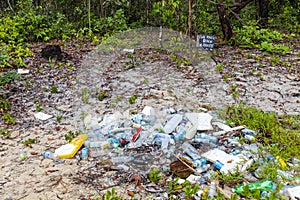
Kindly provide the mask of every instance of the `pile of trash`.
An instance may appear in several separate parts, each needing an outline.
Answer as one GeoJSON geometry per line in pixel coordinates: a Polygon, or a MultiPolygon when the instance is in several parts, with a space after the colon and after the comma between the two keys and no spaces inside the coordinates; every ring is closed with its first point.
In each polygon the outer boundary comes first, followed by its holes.
{"type": "MultiPolygon", "coordinates": [[[[220,120],[215,112],[204,109],[197,113],[182,109],[178,110],[171,108],[156,110],[152,107],[146,106],[140,111],[131,111],[108,113],[101,118],[94,117],[90,115],[84,117],[84,128],[80,131],[85,134],[80,135],[71,142],[57,149],[54,153],[46,152],[42,154],[47,158],[53,158],[62,159],[75,157],[90,162],[97,160],[109,160],[111,164],[124,170],[138,173],[149,174],[156,166],[160,172],[170,173],[177,178],[178,184],[188,181],[193,184],[199,184],[199,190],[193,195],[193,199],[200,199],[203,194],[214,199],[218,194],[217,190],[228,199],[234,194],[243,195],[247,192],[260,190],[260,198],[269,198],[273,191],[278,189],[281,196],[295,200],[300,198],[300,176],[296,170],[289,170],[300,166],[300,160],[296,158],[285,160],[278,156],[269,154],[256,140],[257,133],[243,126],[233,127],[228,126],[224,121],[220,120]],[[217,180],[220,175],[228,176],[240,174],[240,179],[231,188],[225,187],[226,180],[217,180]],[[277,179],[276,183],[268,177],[268,172],[264,169],[267,163],[272,163],[277,170],[277,179]]],[[[163,197],[167,199],[173,194],[162,189],[163,197]]],[[[176,195],[184,197],[184,191],[176,195]]]]}

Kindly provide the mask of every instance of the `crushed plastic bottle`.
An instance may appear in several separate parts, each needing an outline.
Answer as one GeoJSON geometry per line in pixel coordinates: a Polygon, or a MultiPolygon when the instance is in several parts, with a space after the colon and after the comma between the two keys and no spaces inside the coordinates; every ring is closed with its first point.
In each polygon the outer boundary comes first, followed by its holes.
{"type": "Polygon", "coordinates": [[[251,191],[257,189],[257,190],[266,191],[270,191],[276,189],[276,184],[270,180],[266,179],[256,182],[247,184],[241,184],[234,189],[232,190],[236,193],[240,194],[244,192],[244,186],[248,185],[249,186],[249,190],[251,191]]]}
{"type": "Polygon", "coordinates": [[[216,187],[215,182],[211,182],[208,193],[208,197],[212,198],[216,196],[216,187]]]}
{"type": "Polygon", "coordinates": [[[186,141],[186,142],[183,143],[181,147],[185,153],[191,157],[192,159],[196,160],[201,158],[200,154],[199,153],[195,147],[190,144],[190,143],[186,141]]]}
{"type": "Polygon", "coordinates": [[[154,143],[158,144],[156,145],[161,145],[161,149],[166,151],[168,148],[169,143],[170,143],[174,144],[174,136],[172,135],[170,135],[162,133],[156,133],[154,136],[154,140],[153,138],[154,143]]]}
{"type": "Polygon", "coordinates": [[[168,134],[173,132],[182,120],[183,116],[180,114],[175,114],[165,125],[163,128],[164,132],[168,134]]]}
{"type": "Polygon", "coordinates": [[[46,157],[44,158],[53,159],[57,159],[58,157],[58,155],[54,153],[50,152],[42,152],[42,156],[46,157]]]}

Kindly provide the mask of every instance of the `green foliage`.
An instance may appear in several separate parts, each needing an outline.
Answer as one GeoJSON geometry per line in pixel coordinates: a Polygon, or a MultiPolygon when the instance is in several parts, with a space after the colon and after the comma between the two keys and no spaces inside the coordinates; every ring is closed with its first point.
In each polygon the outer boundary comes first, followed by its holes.
{"type": "Polygon", "coordinates": [[[21,143],[26,146],[32,146],[30,145],[37,142],[37,140],[35,139],[30,138],[26,140],[21,143]]]}
{"type": "Polygon", "coordinates": [[[173,194],[178,192],[182,190],[186,193],[184,194],[190,195],[195,194],[198,190],[199,189],[198,185],[193,185],[188,181],[186,180],[181,184],[178,183],[179,179],[180,178],[176,178],[175,180],[169,182],[168,185],[169,188],[167,192],[169,194],[173,194]]]}
{"type": "Polygon", "coordinates": [[[256,137],[259,142],[263,143],[268,150],[274,155],[279,156],[285,159],[293,157],[299,157],[300,145],[300,128],[299,130],[300,125],[296,122],[299,120],[299,116],[279,116],[272,112],[268,113],[263,112],[261,109],[258,109],[242,105],[234,106],[226,107],[226,113],[227,123],[233,126],[243,125],[250,129],[255,130],[258,134],[256,137]]]}
{"type": "Polygon", "coordinates": [[[134,104],[136,100],[136,99],[140,96],[136,94],[134,95],[129,98],[129,102],[130,104],[134,104]]]}
{"type": "Polygon", "coordinates": [[[65,140],[69,142],[70,142],[79,135],[82,134],[81,131],[76,131],[72,132],[74,131],[70,131],[66,133],[65,136],[65,140]]]}
{"type": "Polygon", "coordinates": [[[6,100],[6,95],[1,95],[0,98],[0,113],[4,111],[7,111],[9,108],[11,104],[11,103],[6,100]]]}
{"type": "Polygon", "coordinates": [[[0,129],[0,135],[5,136],[3,137],[9,138],[11,134],[11,132],[7,129],[0,129]]]}
{"type": "Polygon", "coordinates": [[[51,86],[50,92],[53,93],[57,93],[58,91],[58,87],[57,86],[53,86],[52,88],[51,86]]]}
{"type": "Polygon", "coordinates": [[[0,88],[1,88],[5,85],[20,78],[19,74],[18,74],[14,71],[10,71],[8,72],[4,75],[1,75],[0,73],[0,88]]]}
{"type": "Polygon", "coordinates": [[[275,30],[265,29],[260,29],[257,25],[253,24],[249,24],[251,25],[246,25],[241,28],[236,28],[235,33],[236,31],[236,36],[234,39],[230,40],[235,43],[241,47],[244,48],[257,48],[265,52],[272,53],[276,53],[280,52],[284,54],[285,54],[291,51],[290,47],[287,46],[282,44],[275,44],[282,42],[284,38],[288,37],[287,36],[275,30]]]}
{"type": "Polygon", "coordinates": [[[161,173],[158,169],[154,168],[156,169],[151,170],[149,174],[149,177],[150,181],[154,182],[154,183],[158,181],[162,178],[162,171],[161,173]]]}
{"type": "Polygon", "coordinates": [[[7,112],[3,114],[2,119],[3,120],[8,124],[15,124],[16,122],[16,118],[11,116],[9,112],[7,112]]]}
{"type": "Polygon", "coordinates": [[[60,123],[61,123],[62,117],[61,115],[60,115],[56,117],[57,122],[60,123]]]}
{"type": "Polygon", "coordinates": [[[103,90],[98,94],[97,95],[98,100],[102,101],[103,100],[108,97],[109,97],[109,94],[104,90],[103,90]]]}
{"type": "Polygon", "coordinates": [[[111,191],[107,190],[106,194],[104,196],[104,200],[121,200],[122,198],[117,196],[115,189],[116,188],[112,188],[112,190],[111,191]]]}

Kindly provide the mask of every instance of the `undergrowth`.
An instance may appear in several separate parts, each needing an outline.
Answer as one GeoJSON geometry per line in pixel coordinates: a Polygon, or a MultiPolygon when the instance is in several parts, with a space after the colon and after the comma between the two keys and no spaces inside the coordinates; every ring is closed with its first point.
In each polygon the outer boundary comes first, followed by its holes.
{"type": "Polygon", "coordinates": [[[299,151],[300,153],[300,125],[299,121],[300,117],[299,115],[291,116],[281,115],[276,115],[274,112],[266,113],[259,109],[251,107],[247,107],[243,105],[235,105],[227,107],[226,111],[226,115],[227,123],[232,126],[236,126],[243,125],[250,129],[254,130],[258,133],[257,140],[263,144],[270,152],[283,158],[288,159],[292,157],[300,158],[299,151]]]}

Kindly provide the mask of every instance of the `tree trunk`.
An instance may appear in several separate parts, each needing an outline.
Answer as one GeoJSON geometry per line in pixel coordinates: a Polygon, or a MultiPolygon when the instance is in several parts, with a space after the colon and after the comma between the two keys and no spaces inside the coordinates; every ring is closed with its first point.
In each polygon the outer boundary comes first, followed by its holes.
{"type": "Polygon", "coordinates": [[[258,0],[258,11],[259,25],[264,28],[267,27],[268,23],[268,13],[269,1],[267,0],[258,0]]]}
{"type": "Polygon", "coordinates": [[[189,0],[188,3],[188,34],[191,38],[192,34],[192,0],[189,0]]]}
{"type": "Polygon", "coordinates": [[[88,26],[90,30],[91,27],[91,0],[88,0],[88,26]]]}
{"type": "Polygon", "coordinates": [[[222,39],[227,41],[234,36],[234,33],[233,28],[227,15],[225,9],[223,5],[223,1],[220,1],[220,4],[217,4],[217,9],[219,17],[219,18],[221,25],[224,38],[222,39]]]}

